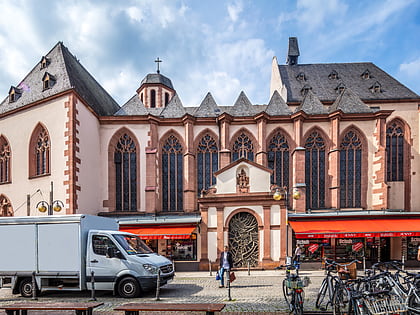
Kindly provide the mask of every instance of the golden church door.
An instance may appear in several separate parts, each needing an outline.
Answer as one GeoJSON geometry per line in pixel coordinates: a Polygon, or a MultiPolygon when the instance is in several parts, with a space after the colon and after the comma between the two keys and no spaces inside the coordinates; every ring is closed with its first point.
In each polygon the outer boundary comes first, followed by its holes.
{"type": "Polygon", "coordinates": [[[259,249],[258,234],[258,224],[256,218],[251,214],[247,212],[240,212],[232,217],[229,223],[229,230],[228,234],[229,244],[229,250],[231,251],[233,258],[233,265],[237,268],[243,268],[248,266],[248,262],[251,267],[256,267],[258,264],[259,249]]]}

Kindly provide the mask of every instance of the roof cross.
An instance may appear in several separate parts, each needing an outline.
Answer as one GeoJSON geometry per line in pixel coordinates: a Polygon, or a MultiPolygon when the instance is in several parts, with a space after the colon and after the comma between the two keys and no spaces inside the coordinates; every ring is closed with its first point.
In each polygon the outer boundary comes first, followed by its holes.
{"type": "Polygon", "coordinates": [[[157,71],[158,75],[160,72],[159,67],[159,63],[160,63],[163,61],[159,59],[159,57],[157,57],[157,59],[153,62],[157,63],[157,71]]]}

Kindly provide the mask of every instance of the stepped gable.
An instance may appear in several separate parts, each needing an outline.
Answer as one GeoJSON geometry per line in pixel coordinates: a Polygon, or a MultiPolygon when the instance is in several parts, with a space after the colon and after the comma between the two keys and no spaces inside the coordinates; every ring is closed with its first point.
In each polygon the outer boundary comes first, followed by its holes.
{"type": "Polygon", "coordinates": [[[296,112],[302,111],[309,115],[323,114],[327,114],[328,112],[325,108],[324,106],[318,98],[312,91],[313,90],[308,90],[305,97],[300,105],[296,109],[295,113],[296,112]]]}
{"type": "Polygon", "coordinates": [[[333,103],[337,97],[337,87],[341,84],[345,87],[350,89],[359,96],[361,100],[385,100],[418,99],[420,96],[409,89],[385,72],[372,63],[367,62],[363,63],[347,63],[311,64],[279,65],[281,79],[287,90],[287,103],[292,102],[301,103],[305,94],[301,91],[306,85],[310,86],[321,102],[329,102],[333,103]],[[380,85],[381,89],[375,92],[372,88],[377,81],[380,85]]]}
{"type": "Polygon", "coordinates": [[[265,110],[266,113],[272,116],[281,115],[290,115],[293,113],[280,95],[276,89],[273,94],[265,110]]]}
{"type": "Polygon", "coordinates": [[[82,99],[92,108],[95,113],[103,116],[112,115],[120,109],[119,105],[115,101],[69,51],[62,42],[58,42],[44,58],[48,61],[45,67],[41,67],[41,62],[38,63],[16,87],[21,93],[19,98],[13,102],[9,102],[9,97],[7,97],[0,103],[0,114],[26,106],[30,104],[53,96],[72,89],[77,92],[82,99]],[[44,90],[43,79],[47,74],[54,79],[54,84],[48,88],[44,90]]]}
{"type": "Polygon", "coordinates": [[[253,106],[243,91],[241,91],[241,92],[237,99],[235,103],[232,107],[226,107],[228,113],[233,116],[254,116],[252,115],[256,114],[256,110],[253,107],[253,106]]]}
{"type": "Polygon", "coordinates": [[[209,91],[198,108],[194,111],[193,116],[198,117],[216,117],[221,114],[221,110],[218,107],[211,93],[209,91]]]}
{"type": "Polygon", "coordinates": [[[165,118],[179,118],[183,116],[187,113],[177,93],[174,96],[165,108],[161,111],[160,116],[164,117],[165,118]]]}
{"type": "Polygon", "coordinates": [[[137,94],[136,94],[126,103],[122,106],[120,110],[115,113],[116,116],[120,116],[129,115],[127,116],[134,115],[145,115],[150,114],[148,110],[144,105],[139,98],[137,94]]]}
{"type": "Polygon", "coordinates": [[[340,94],[330,108],[329,113],[340,110],[344,113],[370,113],[374,111],[367,105],[353,92],[349,88],[345,88],[340,94]]]}

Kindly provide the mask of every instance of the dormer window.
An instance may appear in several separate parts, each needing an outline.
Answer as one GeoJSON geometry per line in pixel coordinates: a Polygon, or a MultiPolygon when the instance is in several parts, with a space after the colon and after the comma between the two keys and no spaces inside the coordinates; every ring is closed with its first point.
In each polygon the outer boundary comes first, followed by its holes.
{"type": "Polygon", "coordinates": [[[40,69],[44,69],[47,68],[50,63],[50,59],[44,56],[43,56],[40,62],[40,69]]]}
{"type": "Polygon", "coordinates": [[[334,80],[339,79],[338,74],[334,69],[329,75],[328,77],[330,80],[334,80]]]}
{"type": "Polygon", "coordinates": [[[301,90],[301,94],[302,96],[306,96],[306,94],[310,91],[308,90],[312,90],[312,87],[308,85],[305,85],[301,90]]]}
{"type": "Polygon", "coordinates": [[[377,80],[374,85],[369,88],[369,90],[373,93],[379,93],[383,92],[381,86],[381,85],[377,80]]]}
{"type": "Polygon", "coordinates": [[[372,78],[370,71],[368,69],[366,70],[362,73],[361,78],[366,80],[372,78]]]}
{"type": "Polygon", "coordinates": [[[335,88],[335,89],[337,93],[338,94],[339,94],[344,91],[345,87],[346,88],[345,84],[341,83],[335,88]]]}
{"type": "Polygon", "coordinates": [[[43,90],[49,89],[53,87],[56,81],[55,77],[47,72],[46,72],[43,77],[42,79],[43,83],[43,90]]]}
{"type": "Polygon", "coordinates": [[[9,91],[9,102],[11,103],[15,102],[20,98],[22,94],[22,90],[17,88],[13,86],[12,86],[9,91]]]}
{"type": "Polygon", "coordinates": [[[304,73],[302,72],[300,73],[296,76],[296,78],[297,80],[302,82],[305,81],[306,81],[306,77],[304,73]]]}

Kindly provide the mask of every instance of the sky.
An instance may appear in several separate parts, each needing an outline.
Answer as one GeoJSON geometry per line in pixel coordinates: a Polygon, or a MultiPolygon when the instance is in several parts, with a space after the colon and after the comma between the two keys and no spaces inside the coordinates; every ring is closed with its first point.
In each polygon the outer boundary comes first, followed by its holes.
{"type": "Polygon", "coordinates": [[[170,78],[184,106],[198,106],[209,91],[218,105],[233,105],[242,90],[253,104],[268,104],[270,96],[271,59],[276,56],[279,64],[285,64],[289,37],[297,37],[300,51],[299,64],[351,62],[372,62],[420,95],[420,0],[210,0],[48,0],[0,0],[0,89],[5,99],[11,86],[17,86],[39,61],[60,41],[78,58],[81,63],[121,106],[134,95],[142,80],[147,74],[156,72],[156,57],[161,58],[160,73],[170,78]]]}

